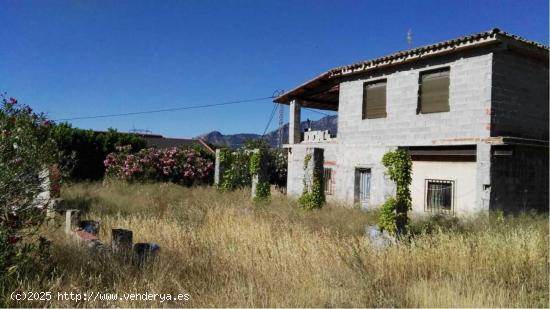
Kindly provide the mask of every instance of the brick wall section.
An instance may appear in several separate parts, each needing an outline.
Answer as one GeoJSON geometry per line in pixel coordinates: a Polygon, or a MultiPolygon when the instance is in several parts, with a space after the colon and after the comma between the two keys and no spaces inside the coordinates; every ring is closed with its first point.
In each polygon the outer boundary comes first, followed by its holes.
{"type": "Polygon", "coordinates": [[[549,94],[548,63],[508,51],[496,51],[493,57],[494,66],[492,84],[492,123],[491,136],[510,136],[548,140],[549,102],[549,94]]]}
{"type": "Polygon", "coordinates": [[[512,156],[493,156],[491,166],[491,176],[492,180],[491,193],[491,210],[499,209],[508,212],[516,212],[531,208],[548,211],[549,184],[549,180],[548,148],[536,147],[514,146],[512,156]]]}

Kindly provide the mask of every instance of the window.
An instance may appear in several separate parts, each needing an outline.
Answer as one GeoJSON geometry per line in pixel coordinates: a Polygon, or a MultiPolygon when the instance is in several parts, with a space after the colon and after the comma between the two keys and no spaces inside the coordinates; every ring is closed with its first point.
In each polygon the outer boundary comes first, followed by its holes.
{"type": "Polygon", "coordinates": [[[362,119],[384,118],[387,116],[386,111],[386,80],[379,80],[381,81],[370,82],[364,84],[363,95],[363,104],[362,119]]]}
{"type": "Polygon", "coordinates": [[[426,198],[425,211],[434,212],[449,212],[453,210],[454,202],[453,204],[454,192],[454,181],[446,180],[442,180],[426,179],[425,185],[426,189],[426,198]]]}
{"type": "Polygon", "coordinates": [[[332,195],[333,193],[333,186],[332,169],[330,168],[324,168],[324,190],[326,195],[332,195]]]}
{"type": "Polygon", "coordinates": [[[449,77],[450,69],[447,68],[425,72],[421,72],[420,77],[420,82],[418,106],[417,113],[423,113],[421,114],[429,113],[446,112],[450,111],[449,102],[449,77]]]}

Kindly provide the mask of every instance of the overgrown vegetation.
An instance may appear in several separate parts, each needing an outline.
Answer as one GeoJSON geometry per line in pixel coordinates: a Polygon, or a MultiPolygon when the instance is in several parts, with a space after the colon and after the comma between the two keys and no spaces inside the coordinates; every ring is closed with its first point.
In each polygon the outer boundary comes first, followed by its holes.
{"type": "Polygon", "coordinates": [[[242,188],[251,186],[252,176],[252,171],[250,166],[252,153],[253,149],[260,149],[266,157],[267,164],[266,168],[268,175],[268,184],[263,184],[264,189],[268,188],[269,184],[273,184],[280,188],[286,187],[287,171],[287,161],[288,155],[286,149],[278,149],[270,148],[265,141],[259,140],[253,140],[246,143],[244,147],[240,149],[232,149],[224,148],[220,149],[220,165],[224,172],[220,183],[218,186],[219,189],[226,192],[236,190],[242,188]]]}
{"type": "Polygon", "coordinates": [[[234,150],[225,148],[220,150],[220,165],[223,170],[223,174],[220,182],[217,187],[222,191],[227,192],[246,187],[251,186],[250,166],[249,168],[250,160],[250,153],[243,150],[234,150]]]}
{"type": "Polygon", "coordinates": [[[295,202],[274,193],[267,207],[256,208],[247,189],[225,193],[207,187],[187,188],[170,184],[112,184],[106,186],[99,184],[80,184],[64,189],[63,196],[71,208],[78,207],[87,211],[83,217],[101,220],[100,238],[109,244],[111,228],[128,228],[134,231],[134,242],[156,242],[162,247],[158,261],[143,271],[118,263],[107,256],[93,255],[85,248],[68,241],[58,229],[44,232],[52,239],[53,260],[59,265],[57,275],[40,282],[33,277],[20,279],[19,285],[31,290],[46,290],[54,292],[79,291],[190,293],[190,302],[107,301],[76,302],[55,300],[47,302],[9,302],[8,306],[66,307],[70,306],[113,307],[183,306],[188,307],[545,307],[548,303],[548,216],[526,214],[515,217],[489,215],[451,224],[445,218],[410,220],[410,231],[416,233],[412,240],[377,251],[364,235],[365,226],[376,223],[378,214],[329,204],[318,211],[310,212],[300,211],[295,202]]]}
{"type": "Polygon", "coordinates": [[[133,152],[137,152],[146,147],[146,141],[137,135],[125,133],[120,133],[113,129],[103,132],[96,132],[92,130],[85,130],[77,128],[73,128],[70,124],[63,123],[53,125],[50,131],[52,137],[56,144],[60,160],[59,164],[62,169],[67,172],[69,178],[73,180],[99,180],[103,178],[105,169],[103,163],[106,157],[110,153],[115,152],[117,147],[130,145],[133,152]]]}
{"type": "Polygon", "coordinates": [[[412,205],[412,201],[410,191],[410,185],[412,181],[412,161],[409,154],[405,150],[399,149],[397,150],[388,152],[382,157],[382,162],[386,169],[386,174],[396,185],[396,194],[395,198],[391,197],[382,205],[378,225],[381,231],[387,231],[391,234],[401,235],[406,233],[409,220],[407,214],[412,205]]]}
{"type": "Polygon", "coordinates": [[[269,179],[267,176],[268,172],[267,167],[267,151],[264,149],[259,149],[250,155],[250,165],[249,163],[250,174],[253,179],[257,178],[255,191],[254,193],[253,200],[257,202],[261,202],[265,201],[269,199],[271,194],[270,189],[269,179]]]}
{"type": "MultiPolygon", "coordinates": [[[[42,184],[49,176],[47,172],[49,165],[55,162],[55,144],[49,137],[50,123],[43,114],[35,114],[29,106],[18,103],[16,99],[0,96],[1,100],[0,115],[0,291],[1,295],[16,288],[19,278],[46,275],[50,270],[48,263],[42,263],[48,259],[48,244],[34,233],[40,225],[44,217],[44,213],[36,207],[48,202],[37,198],[38,194],[50,188],[44,188],[42,184]]],[[[0,307],[7,301],[0,299],[0,307]]],[[[36,280],[41,280],[39,276],[36,280]]]]}
{"type": "Polygon", "coordinates": [[[301,208],[308,210],[318,209],[322,207],[326,201],[324,192],[323,171],[322,163],[314,162],[313,158],[313,154],[309,153],[304,156],[304,175],[303,184],[304,188],[301,196],[299,197],[298,202],[301,208]],[[308,179],[308,174],[311,173],[311,179],[308,179]]]}
{"type": "Polygon", "coordinates": [[[104,161],[107,179],[115,179],[133,182],[134,181],[151,181],[172,182],[188,186],[202,184],[211,184],[214,168],[214,163],[208,158],[201,155],[201,153],[190,149],[180,149],[176,148],[158,149],[153,148],[143,149],[136,153],[132,153],[130,145],[126,146],[117,147],[117,152],[109,153],[104,161]]]}

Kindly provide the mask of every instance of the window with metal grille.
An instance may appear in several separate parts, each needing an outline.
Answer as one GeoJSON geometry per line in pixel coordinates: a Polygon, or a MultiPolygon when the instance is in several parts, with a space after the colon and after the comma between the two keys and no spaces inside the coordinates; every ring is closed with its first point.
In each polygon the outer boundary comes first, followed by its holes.
{"type": "Polygon", "coordinates": [[[449,102],[449,89],[450,79],[449,81],[450,71],[449,67],[441,69],[423,72],[420,73],[420,81],[419,96],[417,112],[422,114],[429,113],[446,112],[450,111],[449,102]]]}
{"type": "Polygon", "coordinates": [[[333,186],[332,169],[330,168],[324,168],[324,190],[326,195],[332,195],[333,193],[333,186]]]}
{"type": "Polygon", "coordinates": [[[426,179],[425,182],[426,193],[425,194],[426,198],[425,203],[425,211],[434,212],[449,212],[453,211],[454,203],[454,181],[448,180],[444,180],[426,179]]]}
{"type": "Polygon", "coordinates": [[[365,83],[363,91],[363,104],[362,119],[384,118],[387,116],[386,111],[386,79],[373,82],[365,83]]]}

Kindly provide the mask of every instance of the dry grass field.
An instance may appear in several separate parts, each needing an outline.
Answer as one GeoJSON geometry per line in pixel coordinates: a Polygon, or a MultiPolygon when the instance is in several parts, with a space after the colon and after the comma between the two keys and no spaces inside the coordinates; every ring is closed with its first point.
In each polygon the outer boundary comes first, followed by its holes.
{"type": "Polygon", "coordinates": [[[63,195],[71,207],[85,210],[84,218],[101,220],[100,239],[110,245],[110,228],[125,228],[133,230],[135,242],[155,242],[161,246],[160,258],[143,270],[120,262],[106,255],[96,254],[66,238],[60,226],[45,228],[44,232],[53,242],[52,248],[57,271],[54,277],[43,280],[21,279],[24,289],[58,292],[123,292],[189,293],[191,297],[187,302],[129,301],[100,301],[78,302],[53,299],[47,302],[17,302],[13,306],[143,307],[172,306],[187,307],[486,307],[547,307],[549,299],[548,288],[548,217],[544,215],[524,215],[516,217],[485,216],[449,226],[424,220],[414,220],[412,228],[417,234],[409,240],[383,250],[375,249],[364,235],[366,225],[376,223],[376,213],[329,205],[319,211],[307,212],[297,209],[296,203],[276,194],[269,203],[254,206],[247,191],[221,193],[212,188],[188,188],[167,184],[112,184],[108,186],[93,183],[72,185],[64,190],[63,195]]]}

